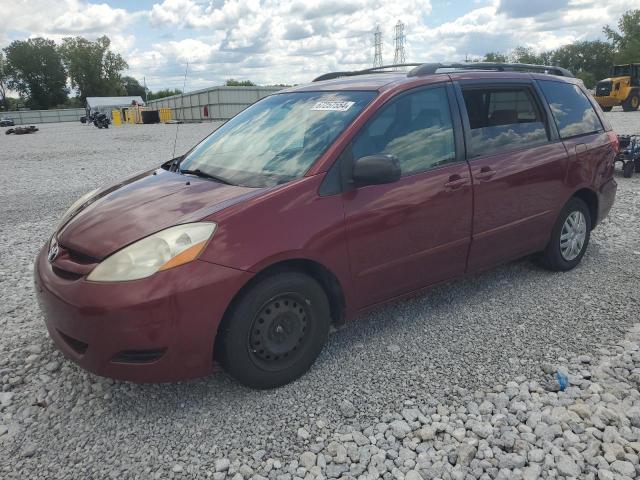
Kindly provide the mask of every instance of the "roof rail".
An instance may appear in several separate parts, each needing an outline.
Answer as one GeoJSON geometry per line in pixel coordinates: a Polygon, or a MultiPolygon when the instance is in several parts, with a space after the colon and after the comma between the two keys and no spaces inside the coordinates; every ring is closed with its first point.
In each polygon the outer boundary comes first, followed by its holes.
{"type": "Polygon", "coordinates": [[[575,77],[570,71],[563,67],[516,63],[471,62],[466,63],[425,63],[411,70],[408,74],[409,77],[423,76],[437,73],[437,70],[443,69],[460,70],[482,70],[509,71],[552,74],[551,75],[570,77],[575,77]]]}
{"type": "Polygon", "coordinates": [[[353,76],[362,75],[373,73],[392,73],[394,72],[385,71],[385,69],[403,67],[419,67],[425,64],[421,63],[407,63],[405,64],[397,64],[387,65],[360,70],[354,71],[346,71],[330,72],[322,75],[314,79],[313,82],[333,79],[341,77],[353,76]]]}

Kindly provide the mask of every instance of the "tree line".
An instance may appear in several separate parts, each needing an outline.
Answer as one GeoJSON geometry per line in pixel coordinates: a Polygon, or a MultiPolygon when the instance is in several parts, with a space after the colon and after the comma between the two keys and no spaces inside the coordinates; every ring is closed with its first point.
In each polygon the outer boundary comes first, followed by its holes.
{"type": "MultiPolygon", "coordinates": [[[[52,40],[38,37],[25,40],[16,40],[0,51],[0,107],[5,110],[14,109],[21,105],[34,109],[81,106],[87,96],[139,95],[150,100],[183,93],[178,89],[164,89],[151,93],[133,77],[121,75],[129,67],[121,55],[110,50],[110,39],[105,35],[93,41],[78,36],[64,38],[59,45],[52,40]],[[18,92],[20,100],[8,97],[8,90],[18,92]],[[74,98],[69,97],[71,88],[76,94],[74,98]]],[[[617,30],[607,25],[602,29],[607,40],[580,41],[551,50],[538,53],[528,47],[518,47],[508,53],[494,52],[487,53],[482,60],[492,62],[507,62],[554,65],[567,68],[584,81],[587,87],[591,88],[601,79],[607,77],[612,64],[640,63],[640,9],[627,11],[618,21],[617,30]]],[[[253,81],[228,79],[226,86],[254,86],[253,81]]]]}
{"type": "Polygon", "coordinates": [[[554,50],[545,51],[538,53],[527,47],[518,47],[509,53],[490,52],[485,55],[482,61],[503,63],[507,62],[550,65],[563,67],[569,70],[582,80],[588,88],[593,88],[598,81],[609,76],[611,65],[618,64],[640,63],[640,10],[629,10],[619,19],[616,30],[608,25],[603,28],[607,41],[580,41],[566,45],[554,50]]]}
{"type": "Polygon", "coordinates": [[[15,40],[0,52],[0,106],[5,110],[11,110],[23,105],[32,109],[43,109],[82,106],[87,96],[118,96],[125,95],[145,97],[149,100],[182,93],[180,89],[164,89],[154,92],[147,90],[136,78],[121,75],[128,68],[128,64],[121,55],[110,50],[111,40],[105,35],[93,41],[78,36],[64,38],[59,45],[52,40],[38,37],[25,40],[15,40]],[[17,92],[21,98],[12,98],[7,95],[9,90],[17,92]],[[68,97],[72,89],[77,94],[72,98],[68,97]]]}

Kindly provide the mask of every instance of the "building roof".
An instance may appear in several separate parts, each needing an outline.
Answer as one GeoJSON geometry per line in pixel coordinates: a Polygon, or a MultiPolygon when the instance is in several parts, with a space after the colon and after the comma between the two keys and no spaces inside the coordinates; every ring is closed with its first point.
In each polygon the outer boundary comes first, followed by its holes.
{"type": "Polygon", "coordinates": [[[116,96],[112,97],[86,97],[87,106],[90,108],[113,107],[119,107],[130,106],[134,99],[139,105],[144,105],[144,102],[141,96],[116,96]]]}

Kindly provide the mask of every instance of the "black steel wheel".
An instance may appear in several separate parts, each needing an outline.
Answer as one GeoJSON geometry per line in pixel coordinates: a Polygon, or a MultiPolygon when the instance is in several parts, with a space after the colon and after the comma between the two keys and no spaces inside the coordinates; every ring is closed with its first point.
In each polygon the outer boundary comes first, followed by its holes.
{"type": "Polygon", "coordinates": [[[623,177],[628,178],[632,177],[635,167],[634,162],[629,160],[629,161],[624,162],[622,172],[623,170],[623,177]]]}
{"type": "Polygon", "coordinates": [[[276,370],[289,367],[297,361],[309,339],[307,327],[307,320],[311,314],[308,310],[308,306],[302,297],[296,293],[291,292],[279,295],[267,302],[255,316],[249,335],[248,346],[252,359],[258,366],[267,370],[276,370]]]}
{"type": "Polygon", "coordinates": [[[259,389],[273,388],[293,381],[309,369],[321,351],[328,335],[330,320],[329,302],[323,288],[311,277],[301,272],[284,270],[265,277],[246,288],[235,301],[223,320],[218,332],[214,354],[229,374],[245,385],[259,389]]]}

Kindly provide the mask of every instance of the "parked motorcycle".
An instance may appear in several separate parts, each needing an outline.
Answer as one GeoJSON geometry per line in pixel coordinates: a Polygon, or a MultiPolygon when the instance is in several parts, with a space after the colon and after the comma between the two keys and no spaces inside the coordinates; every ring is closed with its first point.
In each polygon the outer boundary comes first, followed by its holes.
{"type": "Polygon", "coordinates": [[[108,116],[104,113],[97,113],[92,116],[93,118],[93,124],[100,129],[103,128],[109,128],[110,120],[108,116]]]}

